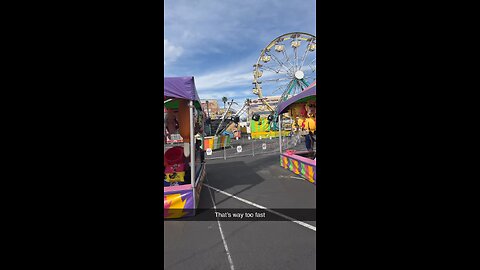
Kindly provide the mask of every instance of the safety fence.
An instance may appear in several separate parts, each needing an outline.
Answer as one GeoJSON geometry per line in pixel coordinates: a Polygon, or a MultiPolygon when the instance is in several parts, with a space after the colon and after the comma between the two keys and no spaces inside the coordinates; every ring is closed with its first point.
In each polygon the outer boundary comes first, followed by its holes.
{"type": "MultiPolygon", "coordinates": [[[[261,138],[256,139],[243,137],[236,140],[232,140],[230,147],[226,147],[218,151],[212,151],[212,155],[207,155],[205,159],[215,159],[222,158],[226,159],[235,157],[248,156],[252,156],[268,154],[280,154],[280,143],[279,138],[261,138]]],[[[282,136],[282,152],[289,150],[295,150],[299,151],[306,150],[305,142],[305,138],[301,136],[282,136]]],[[[314,143],[314,151],[316,151],[316,146],[314,143]]]]}
{"type": "MultiPolygon", "coordinates": [[[[205,160],[224,159],[229,159],[238,157],[253,156],[272,154],[280,154],[280,142],[278,137],[258,138],[257,139],[246,136],[242,136],[241,138],[237,138],[231,139],[230,145],[213,150],[211,149],[205,149],[205,160]]],[[[289,150],[306,151],[305,137],[301,136],[290,135],[288,136],[282,136],[282,152],[289,150]]],[[[176,145],[182,145],[174,143],[175,144],[164,144],[164,150],[165,150],[176,145]]],[[[313,143],[313,148],[316,152],[316,143],[313,143]]]]}

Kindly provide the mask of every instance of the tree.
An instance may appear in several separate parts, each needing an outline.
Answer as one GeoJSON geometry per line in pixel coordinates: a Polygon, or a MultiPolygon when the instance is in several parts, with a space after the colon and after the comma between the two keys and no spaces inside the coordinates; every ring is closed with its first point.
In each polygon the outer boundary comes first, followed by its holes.
{"type": "Polygon", "coordinates": [[[223,97],[222,100],[224,104],[224,109],[226,109],[226,103],[228,100],[228,98],[227,97],[223,97]]]}
{"type": "Polygon", "coordinates": [[[210,101],[206,100],[206,104],[207,118],[211,118],[210,117],[209,111],[210,112],[209,106],[209,102],[210,101]]]}

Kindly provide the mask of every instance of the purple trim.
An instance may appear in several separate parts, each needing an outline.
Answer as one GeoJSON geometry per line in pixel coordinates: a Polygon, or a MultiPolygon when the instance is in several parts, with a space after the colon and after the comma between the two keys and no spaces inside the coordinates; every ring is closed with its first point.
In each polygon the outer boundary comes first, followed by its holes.
{"type": "Polygon", "coordinates": [[[187,201],[185,205],[184,209],[195,209],[195,206],[193,204],[193,193],[191,190],[185,193],[187,195],[185,195],[187,199],[187,201]]]}
{"type": "Polygon", "coordinates": [[[310,182],[316,185],[316,162],[315,160],[311,160],[300,156],[294,155],[281,154],[280,161],[281,159],[281,165],[282,167],[286,166],[287,168],[286,169],[293,172],[297,174],[299,174],[310,182]],[[310,181],[307,177],[307,176],[301,173],[297,173],[293,170],[290,169],[290,164],[292,164],[294,160],[298,162],[299,162],[299,172],[301,164],[305,164],[304,165],[313,167],[313,182],[310,181]],[[286,164],[285,165],[283,158],[287,158],[286,164]]]}
{"type": "MultiPolygon", "coordinates": [[[[286,157],[289,158],[294,159],[298,161],[306,164],[311,166],[315,166],[316,168],[316,161],[311,159],[296,155],[295,154],[291,155],[286,154],[282,153],[281,155],[286,157]]],[[[298,153],[300,153],[299,151],[298,153]]]]}
{"type": "Polygon", "coordinates": [[[316,85],[313,86],[306,89],[300,93],[283,102],[281,102],[278,106],[278,110],[277,108],[278,114],[280,114],[286,111],[290,105],[294,104],[295,103],[299,100],[310,96],[315,96],[316,98],[316,85]]]}
{"type": "Polygon", "coordinates": [[[185,185],[174,186],[168,187],[164,187],[164,194],[168,194],[179,193],[179,191],[191,190],[192,188],[191,184],[187,184],[185,185]]]}
{"type": "Polygon", "coordinates": [[[194,81],[194,77],[164,77],[164,98],[168,99],[169,98],[177,98],[197,101],[201,102],[197,93],[194,81]]]}

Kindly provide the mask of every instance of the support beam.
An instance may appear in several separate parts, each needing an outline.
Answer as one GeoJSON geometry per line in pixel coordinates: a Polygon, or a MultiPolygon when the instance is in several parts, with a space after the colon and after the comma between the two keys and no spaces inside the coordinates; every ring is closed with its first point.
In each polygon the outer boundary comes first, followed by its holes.
{"type": "Polygon", "coordinates": [[[282,117],[281,113],[278,117],[279,117],[278,122],[279,120],[279,141],[280,155],[282,152],[282,119],[281,115],[282,117]]]}
{"type": "Polygon", "coordinates": [[[196,143],[194,135],[194,107],[193,101],[189,102],[190,123],[190,163],[191,176],[190,174],[192,190],[193,198],[193,205],[194,209],[196,208],[195,199],[195,151],[195,147],[196,143]]]}

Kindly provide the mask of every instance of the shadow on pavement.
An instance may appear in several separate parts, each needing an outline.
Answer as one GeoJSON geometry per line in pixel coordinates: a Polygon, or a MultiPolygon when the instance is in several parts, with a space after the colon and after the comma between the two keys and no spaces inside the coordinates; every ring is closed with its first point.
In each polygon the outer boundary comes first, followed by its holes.
{"type": "MultiPolygon", "coordinates": [[[[269,167],[277,166],[279,172],[281,169],[279,162],[279,155],[266,155],[268,156],[254,157],[246,157],[242,158],[242,161],[234,160],[227,160],[212,162],[211,160],[207,165],[207,179],[206,183],[221,190],[225,190],[239,185],[247,187],[233,193],[229,192],[236,196],[241,193],[252,188],[262,182],[266,180],[257,173],[261,170],[264,170],[269,167]]],[[[220,201],[214,201],[217,205],[232,198],[228,197],[220,201]]],[[[275,177],[275,173],[273,170],[271,176],[275,177]]],[[[215,192],[213,194],[215,197],[215,192]]]]}

